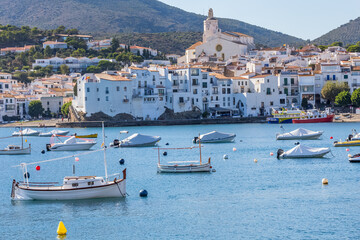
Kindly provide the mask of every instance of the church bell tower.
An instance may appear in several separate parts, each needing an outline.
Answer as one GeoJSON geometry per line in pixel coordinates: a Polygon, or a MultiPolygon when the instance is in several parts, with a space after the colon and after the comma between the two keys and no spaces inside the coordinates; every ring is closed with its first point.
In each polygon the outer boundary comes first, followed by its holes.
{"type": "Polygon", "coordinates": [[[215,17],[214,19],[213,9],[211,7],[208,12],[208,17],[205,21],[204,19],[204,28],[203,39],[203,43],[207,42],[209,40],[213,37],[214,37],[219,33],[222,31],[218,28],[218,21],[215,17]]]}

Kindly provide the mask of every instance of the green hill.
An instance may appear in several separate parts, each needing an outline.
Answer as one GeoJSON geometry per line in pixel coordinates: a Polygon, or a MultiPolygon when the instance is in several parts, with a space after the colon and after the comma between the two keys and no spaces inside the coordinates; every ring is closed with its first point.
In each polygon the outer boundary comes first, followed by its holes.
{"type": "MultiPolygon", "coordinates": [[[[61,25],[71,28],[77,28],[83,33],[90,33],[100,35],[119,33],[133,33],[131,32],[144,33],[177,32],[202,32],[203,22],[205,16],[187,12],[178,8],[172,7],[156,0],[60,0],[56,1],[52,0],[0,0],[0,24],[4,25],[9,24],[20,26],[25,25],[47,29],[53,29],[61,25]]],[[[219,19],[219,24],[221,29],[241,32],[254,37],[256,43],[271,46],[278,46],[286,43],[294,45],[298,43],[302,44],[305,42],[301,39],[236,20],[228,19],[219,19]]]]}
{"type": "Polygon", "coordinates": [[[358,18],[350,21],[350,22],[343,25],[318,38],[312,41],[316,44],[327,45],[328,45],[334,42],[340,41],[341,42],[345,45],[349,44],[353,44],[359,41],[360,41],[360,17],[358,18]]]}

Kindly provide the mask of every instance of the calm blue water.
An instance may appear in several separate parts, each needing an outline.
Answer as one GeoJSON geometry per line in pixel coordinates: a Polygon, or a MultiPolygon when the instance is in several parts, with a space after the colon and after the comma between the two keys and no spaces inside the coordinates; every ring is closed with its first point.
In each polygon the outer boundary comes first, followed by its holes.
{"type": "MultiPolygon", "coordinates": [[[[32,201],[28,202],[14,202],[10,201],[11,183],[13,178],[21,180],[21,169],[10,167],[23,162],[31,162],[71,155],[66,152],[49,152],[41,154],[50,138],[26,137],[33,147],[31,156],[0,156],[0,239],[56,239],[56,231],[59,220],[63,221],[68,230],[67,239],[345,239],[360,239],[360,231],[357,226],[360,218],[360,164],[348,163],[346,148],[331,148],[335,157],[320,159],[277,160],[275,156],[271,157],[269,152],[275,152],[279,147],[288,150],[294,146],[294,141],[275,141],[275,133],[280,132],[279,125],[259,124],[239,124],[237,125],[207,125],[152,127],[129,127],[130,134],[135,132],[161,136],[160,146],[165,147],[166,142],[170,143],[169,147],[184,147],[192,145],[192,138],[196,135],[214,130],[237,133],[236,143],[206,145],[202,150],[204,160],[211,156],[216,172],[209,174],[156,174],[157,151],[151,148],[114,149],[107,151],[109,174],[120,172],[125,166],[128,171],[127,190],[130,196],[125,199],[89,200],[53,202],[32,201]],[[149,193],[148,198],[140,198],[138,194],[140,189],[146,189],[149,193]],[[324,187],[321,183],[322,178],[329,178],[329,185],[324,187]],[[120,158],[125,158],[125,165],[121,167],[118,162],[120,158]],[[228,161],[221,158],[225,154],[229,155],[228,161]],[[254,163],[254,158],[258,159],[258,163],[254,163]],[[231,151],[236,146],[237,152],[231,151]]],[[[330,147],[334,139],[345,139],[352,129],[360,127],[359,123],[325,123],[310,125],[283,125],[289,131],[301,126],[313,130],[325,130],[322,140],[302,142],[314,147],[330,147]]],[[[41,164],[41,171],[35,171],[35,165],[29,166],[32,181],[62,181],[63,176],[72,176],[73,159],[41,164]]],[[[80,161],[76,163],[76,174],[104,176],[102,151],[89,155],[79,157],[80,161]]],[[[198,160],[198,150],[169,151],[167,157],[162,157],[163,161],[176,160],[198,160]]],[[[125,128],[106,128],[107,142],[119,137],[118,132],[125,128]]],[[[92,129],[70,129],[72,133],[76,132],[80,134],[101,133],[101,129],[92,129]]],[[[20,143],[19,139],[0,140],[0,149],[11,143],[20,143]]],[[[9,136],[15,129],[0,129],[0,137],[9,136]]],[[[360,152],[360,148],[352,147],[350,153],[360,152]]],[[[100,148],[99,142],[94,149],[100,148]]]]}

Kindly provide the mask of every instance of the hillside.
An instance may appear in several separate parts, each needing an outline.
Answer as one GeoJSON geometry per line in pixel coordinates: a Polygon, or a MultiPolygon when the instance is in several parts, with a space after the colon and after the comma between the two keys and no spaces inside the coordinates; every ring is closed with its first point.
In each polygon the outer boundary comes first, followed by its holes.
{"type": "Polygon", "coordinates": [[[340,41],[341,42],[345,45],[349,44],[353,44],[359,41],[360,41],[360,17],[358,18],[350,21],[350,22],[343,25],[318,38],[312,41],[316,44],[327,45],[328,45],[334,42],[340,41]]]}
{"type": "MultiPolygon", "coordinates": [[[[184,11],[178,8],[172,7],[156,0],[61,0],[57,1],[51,0],[0,0],[1,5],[0,12],[0,24],[10,24],[19,26],[24,25],[34,26],[47,29],[54,28],[63,25],[69,28],[77,28],[83,33],[109,34],[110,33],[129,33],[133,32],[144,33],[177,32],[202,32],[202,27],[204,16],[184,11]]],[[[301,39],[235,20],[227,19],[219,19],[220,28],[226,30],[237,31],[254,37],[256,43],[258,43],[269,46],[278,46],[286,43],[290,44],[303,43],[305,42],[301,39]]]]}

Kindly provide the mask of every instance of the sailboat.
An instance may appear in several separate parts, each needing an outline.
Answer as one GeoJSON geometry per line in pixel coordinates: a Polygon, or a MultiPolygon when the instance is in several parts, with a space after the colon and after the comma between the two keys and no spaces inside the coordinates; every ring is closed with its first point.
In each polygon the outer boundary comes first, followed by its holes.
{"type": "Polygon", "coordinates": [[[158,150],[158,165],[157,169],[158,173],[183,173],[202,172],[211,172],[212,168],[211,163],[211,158],[208,159],[208,162],[204,163],[202,163],[201,147],[201,141],[198,141],[199,145],[198,147],[176,148],[153,148],[158,150]],[[199,157],[200,157],[199,161],[176,161],[168,162],[168,164],[161,164],[160,161],[160,150],[176,150],[189,149],[193,149],[195,148],[199,148],[199,157]]]}
{"type": "Polygon", "coordinates": [[[117,198],[126,196],[126,169],[123,170],[121,179],[120,174],[115,174],[108,176],[107,168],[106,153],[104,126],[103,127],[103,141],[101,149],[94,151],[71,156],[31,163],[22,163],[16,167],[22,167],[23,175],[23,181],[18,182],[14,179],[12,183],[12,187],[11,196],[12,200],[73,200],[99,198],[117,198]],[[31,165],[43,163],[51,161],[55,161],[68,158],[72,158],[76,156],[86,155],[98,151],[104,151],[104,159],[105,177],[87,176],[71,176],[64,177],[62,184],[51,182],[29,182],[28,166],[31,165]],[[109,177],[116,177],[111,181],[109,177]]]}
{"type": "MultiPolygon", "coordinates": [[[[24,135],[20,134],[21,138],[21,146],[15,145],[9,145],[5,148],[2,150],[0,150],[0,155],[20,155],[31,154],[31,144],[26,148],[24,148],[23,140],[23,136],[24,135]]],[[[22,133],[22,131],[19,132],[22,133]]]]}

